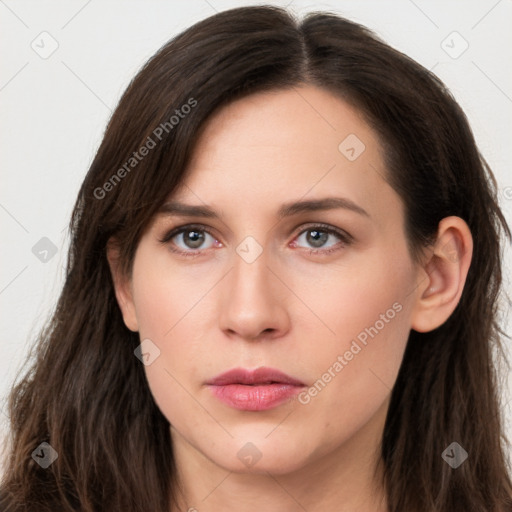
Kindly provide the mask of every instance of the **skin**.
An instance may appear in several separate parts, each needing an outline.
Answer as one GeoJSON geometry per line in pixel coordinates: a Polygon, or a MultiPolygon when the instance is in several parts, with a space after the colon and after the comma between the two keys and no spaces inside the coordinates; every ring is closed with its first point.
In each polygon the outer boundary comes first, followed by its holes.
{"type": "Polygon", "coordinates": [[[144,368],[154,400],[171,424],[173,451],[183,488],[180,510],[295,511],[384,512],[387,506],[380,479],[379,448],[392,388],[400,366],[410,330],[429,331],[441,325],[454,310],[460,298],[471,259],[472,241],[468,227],[460,217],[445,218],[439,225],[437,243],[425,250],[422,262],[414,262],[409,254],[404,229],[405,214],[400,196],[385,182],[386,171],[378,138],[356,110],[330,93],[310,85],[249,96],[224,107],[210,119],[199,139],[186,176],[180,188],[168,198],[189,204],[207,205],[219,213],[220,219],[158,214],[139,242],[130,277],[121,274],[114,243],[107,250],[118,300],[127,327],[153,342],[161,354],[144,368]],[[204,382],[233,367],[254,368],[264,366],[274,367],[304,382],[308,390],[331,369],[331,380],[305,404],[295,399],[268,411],[240,411],[218,401],[204,382]],[[280,220],[277,209],[286,202],[343,196],[365,210],[368,216],[343,208],[304,212],[280,220]],[[337,372],[331,367],[366,328],[377,325],[378,333],[337,372]],[[192,246],[181,233],[163,245],[160,241],[172,228],[192,223],[204,225],[204,242],[192,246]],[[364,151],[351,162],[337,146],[351,133],[366,145],[364,151]],[[349,233],[354,241],[345,244],[334,234],[314,238],[314,226],[320,222],[349,233]],[[245,246],[247,236],[253,237],[263,252],[249,264],[236,249],[242,247],[254,256],[256,244],[245,246]],[[243,447],[260,459],[249,467],[236,455],[243,447]],[[401,308],[392,319],[376,323],[394,305],[401,308]],[[192,258],[172,252],[172,248],[199,254],[192,258]]]}

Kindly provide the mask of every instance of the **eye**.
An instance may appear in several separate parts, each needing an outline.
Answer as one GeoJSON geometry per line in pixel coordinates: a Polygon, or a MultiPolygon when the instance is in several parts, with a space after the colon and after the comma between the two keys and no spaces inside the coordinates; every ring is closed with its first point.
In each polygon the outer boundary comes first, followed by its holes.
{"type": "Polygon", "coordinates": [[[200,251],[210,248],[202,246],[208,238],[215,243],[218,242],[215,237],[210,234],[203,226],[188,225],[173,229],[162,238],[159,241],[163,244],[169,244],[170,250],[174,252],[188,256],[193,256],[198,255],[200,251]]]}
{"type": "Polygon", "coordinates": [[[340,249],[352,243],[353,239],[349,234],[328,225],[319,224],[308,227],[310,228],[302,231],[292,244],[293,247],[301,246],[303,244],[309,244],[310,251],[309,252],[313,254],[319,253],[326,254],[340,249]],[[331,243],[327,245],[327,243],[331,237],[331,243]],[[337,237],[338,242],[335,241],[337,237]]]}

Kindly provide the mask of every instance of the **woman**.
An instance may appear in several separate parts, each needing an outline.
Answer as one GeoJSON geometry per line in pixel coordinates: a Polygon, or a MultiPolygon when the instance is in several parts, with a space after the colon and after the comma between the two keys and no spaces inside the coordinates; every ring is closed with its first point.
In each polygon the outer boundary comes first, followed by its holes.
{"type": "Polygon", "coordinates": [[[248,7],[221,12],[191,27],[163,47],[141,70],[122,97],[80,191],[70,225],[72,237],[65,283],[56,311],[39,340],[37,362],[11,394],[12,443],[8,468],[2,486],[2,510],[116,511],[319,510],[416,512],[512,511],[512,488],[506,465],[492,351],[500,346],[497,301],[501,283],[500,236],[511,233],[497,204],[494,177],[478,151],[463,111],[435,76],[361,26],[331,14],[311,14],[300,22],[276,7],[248,7]]]}

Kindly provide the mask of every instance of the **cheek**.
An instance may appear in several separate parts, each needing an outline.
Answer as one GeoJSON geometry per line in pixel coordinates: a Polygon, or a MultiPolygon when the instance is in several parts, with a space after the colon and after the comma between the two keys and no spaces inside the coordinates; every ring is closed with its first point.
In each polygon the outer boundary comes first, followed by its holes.
{"type": "MultiPolygon", "coordinates": [[[[165,274],[152,272],[147,274],[143,284],[139,286],[136,306],[141,340],[148,339],[156,346],[158,355],[144,368],[149,387],[154,400],[161,412],[178,431],[185,432],[192,424],[200,411],[196,410],[199,403],[191,399],[199,390],[201,364],[197,359],[201,352],[199,341],[195,342],[193,317],[194,310],[190,305],[196,302],[197,289],[193,292],[185,286],[178,287],[180,279],[175,275],[171,281],[165,274]]],[[[203,424],[201,428],[206,427],[205,418],[202,419],[203,424]]]]}
{"type": "Polygon", "coordinates": [[[411,292],[415,282],[414,271],[405,247],[401,249],[392,248],[388,250],[380,248],[362,253],[353,252],[336,265],[303,266],[292,270],[282,270],[289,273],[287,279],[292,285],[293,290],[307,308],[301,306],[301,313],[292,320],[302,330],[310,330],[309,337],[315,332],[317,342],[315,350],[321,347],[329,347],[338,350],[348,349],[352,340],[359,336],[361,343],[373,339],[373,335],[383,338],[389,337],[395,329],[403,334],[404,328],[401,324],[408,321],[407,314],[408,303],[412,298],[411,292]]]}
{"type": "Polygon", "coordinates": [[[156,249],[151,247],[150,242],[140,244],[134,263],[133,274],[133,291],[135,308],[141,337],[147,337],[158,340],[163,343],[171,337],[179,324],[193,310],[210,286],[204,276],[200,277],[188,272],[178,265],[172,263],[172,256],[161,248],[156,249]]]}
{"type": "Polygon", "coordinates": [[[298,358],[307,369],[309,387],[299,396],[293,416],[294,422],[280,424],[279,441],[284,444],[287,438],[297,439],[304,452],[318,455],[330,453],[342,444],[358,437],[358,433],[367,430],[378,436],[379,426],[383,428],[389,396],[396,380],[407,341],[410,327],[411,296],[407,297],[413,280],[412,268],[409,264],[406,251],[400,254],[394,248],[395,263],[390,266],[386,251],[381,249],[373,254],[369,252],[355,261],[346,261],[335,270],[319,267],[314,271],[296,273],[293,290],[306,301],[309,311],[302,304],[293,311],[292,325],[298,342],[292,349],[299,353],[298,358]]]}
{"type": "MultiPolygon", "coordinates": [[[[324,269],[316,275],[316,289],[321,290],[314,293],[303,284],[303,288],[298,287],[300,293],[307,297],[309,307],[316,313],[325,328],[319,329],[320,322],[311,315],[296,319],[298,331],[303,333],[302,339],[313,339],[317,342],[303,347],[302,359],[310,362],[310,373],[314,381],[303,399],[304,404],[309,403],[317,416],[325,424],[333,417],[337,418],[347,426],[350,422],[359,423],[369,419],[380,406],[392,389],[402,360],[410,329],[411,291],[414,281],[413,268],[405,247],[373,253],[369,252],[352,264],[347,263],[330,272],[324,269]]],[[[312,282],[311,275],[305,281],[312,282]]]]}
{"type": "MultiPolygon", "coordinates": [[[[133,266],[133,288],[134,302],[141,340],[151,340],[155,356],[151,360],[144,368],[150,391],[156,403],[164,415],[178,429],[186,429],[197,413],[198,403],[191,399],[191,395],[199,391],[201,382],[200,375],[208,371],[208,356],[205,352],[204,341],[198,334],[198,329],[202,320],[206,301],[201,300],[215,282],[211,275],[198,278],[184,272],[178,266],[169,264],[170,256],[163,251],[151,251],[141,244],[133,266]]],[[[205,427],[207,418],[202,418],[205,427]]]]}

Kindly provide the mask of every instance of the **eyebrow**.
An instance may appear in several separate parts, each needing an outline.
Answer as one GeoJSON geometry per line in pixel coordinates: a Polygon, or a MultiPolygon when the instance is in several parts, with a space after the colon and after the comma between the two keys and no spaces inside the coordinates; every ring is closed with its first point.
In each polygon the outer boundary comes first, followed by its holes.
{"type": "MultiPolygon", "coordinates": [[[[281,219],[306,212],[314,212],[323,210],[342,209],[349,210],[366,217],[370,218],[370,215],[361,207],[352,201],[346,198],[336,197],[328,197],[320,199],[299,201],[283,204],[279,209],[277,215],[279,219],[281,219]]],[[[182,203],[178,201],[170,201],[163,204],[158,213],[170,215],[177,215],[193,217],[220,218],[219,214],[207,205],[193,205],[182,203]]]]}

